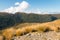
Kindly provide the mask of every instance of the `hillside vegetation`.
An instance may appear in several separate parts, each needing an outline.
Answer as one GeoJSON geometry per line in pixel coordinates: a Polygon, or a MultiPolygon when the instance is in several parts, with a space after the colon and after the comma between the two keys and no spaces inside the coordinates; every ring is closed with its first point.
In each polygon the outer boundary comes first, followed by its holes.
{"type": "Polygon", "coordinates": [[[0,30],[5,29],[18,24],[25,23],[40,23],[49,22],[53,21],[57,19],[60,19],[60,14],[47,14],[41,15],[43,14],[39,14],[29,13],[31,14],[17,12],[17,13],[14,14],[10,13],[0,12],[0,30]]]}

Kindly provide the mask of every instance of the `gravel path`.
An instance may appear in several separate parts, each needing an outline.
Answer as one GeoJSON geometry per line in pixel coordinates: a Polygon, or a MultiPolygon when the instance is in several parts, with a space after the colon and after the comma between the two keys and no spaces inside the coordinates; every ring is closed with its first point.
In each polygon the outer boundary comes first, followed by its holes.
{"type": "Polygon", "coordinates": [[[51,32],[38,33],[40,32],[29,33],[25,35],[12,38],[15,40],[60,40],[60,32],[56,32],[50,31],[51,32]]]}

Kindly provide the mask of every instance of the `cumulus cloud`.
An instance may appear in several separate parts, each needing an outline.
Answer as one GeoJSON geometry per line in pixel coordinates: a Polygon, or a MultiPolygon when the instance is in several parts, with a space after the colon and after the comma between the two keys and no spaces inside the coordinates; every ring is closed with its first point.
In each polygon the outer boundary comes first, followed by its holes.
{"type": "Polygon", "coordinates": [[[24,1],[21,2],[17,2],[14,4],[15,6],[10,7],[1,11],[0,12],[6,12],[10,13],[21,12],[31,13],[40,14],[47,14],[47,12],[43,12],[39,9],[41,8],[38,8],[34,9],[34,8],[29,10],[25,10],[29,8],[30,4],[28,2],[24,1]]]}
{"type": "Polygon", "coordinates": [[[13,13],[18,12],[22,12],[28,8],[29,7],[29,3],[25,1],[24,1],[20,3],[18,2],[17,2],[14,4],[19,6],[17,6],[8,8],[1,11],[2,12],[6,12],[13,13]]]}

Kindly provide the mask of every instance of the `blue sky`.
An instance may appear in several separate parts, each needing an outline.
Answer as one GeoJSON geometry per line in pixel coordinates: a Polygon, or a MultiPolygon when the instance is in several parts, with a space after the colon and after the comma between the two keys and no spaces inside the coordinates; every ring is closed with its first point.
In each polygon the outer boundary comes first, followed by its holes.
{"type": "Polygon", "coordinates": [[[20,3],[23,1],[25,1],[30,4],[29,5],[30,7],[26,10],[33,10],[40,9],[40,11],[47,12],[45,11],[52,12],[60,12],[60,0],[0,0],[0,10],[3,10],[8,8],[12,6],[14,7],[16,5],[13,5],[17,2],[21,2],[20,3]]]}

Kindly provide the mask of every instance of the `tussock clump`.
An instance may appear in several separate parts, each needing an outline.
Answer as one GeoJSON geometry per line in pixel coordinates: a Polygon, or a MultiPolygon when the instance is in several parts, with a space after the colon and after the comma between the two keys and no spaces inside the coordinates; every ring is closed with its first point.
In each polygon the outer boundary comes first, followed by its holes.
{"type": "Polygon", "coordinates": [[[25,29],[20,29],[20,28],[16,30],[16,36],[20,36],[24,34],[23,33],[25,32],[25,29]]]}
{"type": "Polygon", "coordinates": [[[48,28],[44,26],[39,26],[35,28],[40,32],[43,32],[48,28]]]}
{"type": "Polygon", "coordinates": [[[50,30],[54,31],[58,31],[58,28],[54,26],[49,27],[51,26],[46,27],[50,30]]]}
{"type": "Polygon", "coordinates": [[[3,36],[4,36],[6,40],[12,40],[10,39],[14,36],[15,32],[15,29],[11,28],[9,29],[7,29],[3,31],[3,36]]]}

